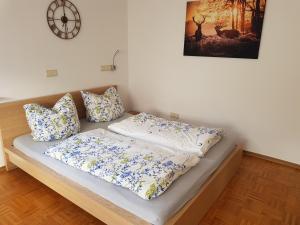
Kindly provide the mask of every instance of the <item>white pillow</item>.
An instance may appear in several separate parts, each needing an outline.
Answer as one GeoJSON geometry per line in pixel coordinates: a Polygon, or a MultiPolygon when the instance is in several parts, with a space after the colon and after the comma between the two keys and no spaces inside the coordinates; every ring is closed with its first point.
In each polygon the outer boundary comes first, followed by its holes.
{"type": "Polygon", "coordinates": [[[112,87],[105,91],[104,95],[100,95],[88,92],[81,91],[82,96],[86,109],[87,119],[91,122],[106,122],[117,119],[118,118],[122,116],[125,110],[121,99],[116,89],[117,88],[112,87]]]}
{"type": "Polygon", "coordinates": [[[24,105],[24,109],[27,117],[28,124],[32,131],[33,140],[38,141],[50,141],[63,139],[75,134],[77,134],[80,130],[80,124],[78,116],[76,107],[71,94],[68,93],[59,100],[51,110],[47,108],[37,104],[30,104],[24,105]]]}

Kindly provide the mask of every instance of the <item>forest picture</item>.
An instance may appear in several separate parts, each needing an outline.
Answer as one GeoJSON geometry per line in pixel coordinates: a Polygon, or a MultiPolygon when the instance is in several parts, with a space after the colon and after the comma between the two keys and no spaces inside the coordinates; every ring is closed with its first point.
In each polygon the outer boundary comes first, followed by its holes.
{"type": "Polygon", "coordinates": [[[186,26],[185,32],[184,55],[191,56],[229,57],[236,58],[248,58],[257,59],[258,57],[261,37],[266,4],[266,0],[200,0],[187,3],[186,26]]]}

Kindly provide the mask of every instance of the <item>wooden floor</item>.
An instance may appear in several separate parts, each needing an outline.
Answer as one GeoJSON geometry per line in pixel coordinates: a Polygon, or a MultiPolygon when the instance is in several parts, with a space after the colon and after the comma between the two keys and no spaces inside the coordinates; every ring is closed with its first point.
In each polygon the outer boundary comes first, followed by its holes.
{"type": "MultiPolygon", "coordinates": [[[[199,225],[275,225],[279,224],[290,225],[300,225],[300,170],[295,169],[283,166],[252,157],[246,155],[243,159],[239,172],[233,179],[219,199],[207,214],[199,225]]],[[[4,172],[0,172],[0,225],[10,225],[14,224],[21,225],[104,225],[102,223],[51,190],[22,171],[18,169],[9,173],[4,172]]]]}

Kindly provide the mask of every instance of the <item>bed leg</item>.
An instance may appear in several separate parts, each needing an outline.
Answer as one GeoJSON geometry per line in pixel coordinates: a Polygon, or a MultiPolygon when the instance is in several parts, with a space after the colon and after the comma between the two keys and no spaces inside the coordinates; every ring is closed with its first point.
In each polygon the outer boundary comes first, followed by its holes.
{"type": "Polygon", "coordinates": [[[17,166],[12,163],[9,159],[9,155],[6,153],[4,153],[5,165],[6,171],[8,172],[13,170],[17,168],[17,166]]]}

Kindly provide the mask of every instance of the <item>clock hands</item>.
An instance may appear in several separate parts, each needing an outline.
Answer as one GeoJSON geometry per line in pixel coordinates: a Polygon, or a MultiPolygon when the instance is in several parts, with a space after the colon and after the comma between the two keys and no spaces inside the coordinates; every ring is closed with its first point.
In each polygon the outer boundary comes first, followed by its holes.
{"type": "Polygon", "coordinates": [[[62,28],[65,28],[65,33],[68,33],[68,28],[67,24],[63,23],[62,26],[62,28]]]}
{"type": "Polygon", "coordinates": [[[61,19],[55,18],[48,18],[48,21],[52,21],[57,20],[61,21],[61,19]]]}
{"type": "MultiPolygon", "coordinates": [[[[55,20],[60,21],[63,19],[55,18],[48,18],[48,21],[52,21],[55,20]]],[[[76,19],[68,19],[68,21],[75,22],[80,22],[80,20],[76,19]]]]}
{"type": "Polygon", "coordinates": [[[66,17],[65,8],[65,1],[63,0],[63,9],[64,17],[66,17]]]}

